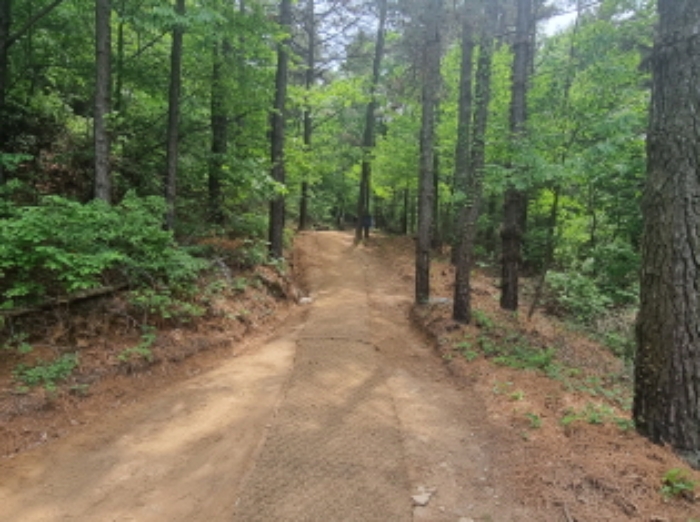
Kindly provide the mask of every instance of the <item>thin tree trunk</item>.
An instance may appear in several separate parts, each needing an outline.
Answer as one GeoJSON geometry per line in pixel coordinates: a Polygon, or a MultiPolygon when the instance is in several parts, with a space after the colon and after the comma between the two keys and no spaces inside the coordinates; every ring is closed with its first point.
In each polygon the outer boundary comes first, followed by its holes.
{"type": "Polygon", "coordinates": [[[700,198],[700,143],[697,138],[700,114],[691,108],[700,105],[700,40],[696,34],[700,22],[700,3],[692,1],[658,0],[659,19],[657,36],[652,61],[652,96],[649,130],[647,137],[647,180],[643,202],[644,228],[642,244],[641,299],[637,325],[637,349],[635,365],[635,389],[633,415],[638,431],[655,442],[672,446],[693,465],[700,468],[700,297],[698,290],[700,279],[700,223],[698,219],[698,202],[700,198]]]}
{"type": "Polygon", "coordinates": [[[110,139],[107,120],[110,111],[111,67],[111,0],[96,0],[96,83],[94,117],[95,183],[94,193],[96,199],[100,199],[109,203],[111,199],[110,149],[110,139]]]}
{"type": "MultiPolygon", "coordinates": [[[[504,202],[504,220],[501,233],[502,243],[501,307],[507,310],[517,310],[519,301],[519,273],[522,256],[522,244],[525,224],[522,218],[526,216],[527,197],[524,191],[511,186],[507,189],[504,202]]],[[[530,59],[530,32],[532,12],[532,0],[518,0],[515,42],[513,46],[514,57],[513,61],[511,110],[510,121],[513,149],[519,146],[526,133],[525,126],[527,119],[527,105],[526,101],[530,59]]]]}
{"type": "Polygon", "coordinates": [[[403,205],[401,223],[401,229],[403,235],[408,235],[409,231],[409,212],[410,190],[406,187],[403,192],[403,205]]]}
{"type": "MultiPolygon", "coordinates": [[[[117,44],[115,74],[114,105],[114,111],[123,117],[123,82],[125,55],[125,37],[124,39],[125,23],[124,18],[126,6],[126,0],[121,0],[119,11],[119,22],[117,26],[117,44]]],[[[172,54],[171,59],[172,62],[172,54]]]]}
{"type": "MultiPolygon", "coordinates": [[[[10,38],[12,7],[12,0],[0,0],[0,121],[4,121],[5,115],[5,104],[7,87],[9,84],[9,47],[8,43],[10,38]]],[[[0,131],[0,155],[4,152],[5,143],[8,138],[6,131],[3,127],[0,131]]],[[[2,162],[0,162],[0,185],[4,184],[6,180],[2,162]]]]}
{"type": "Polygon", "coordinates": [[[211,157],[209,162],[208,183],[208,219],[211,224],[223,224],[222,182],[224,161],[228,150],[228,134],[229,120],[226,108],[226,98],[227,94],[224,84],[224,67],[226,42],[216,41],[213,46],[211,96],[211,111],[210,115],[211,133],[211,157]]]}
{"type": "MultiPolygon", "coordinates": [[[[271,176],[277,183],[284,184],[286,180],[284,157],[285,131],[285,116],[288,80],[289,54],[288,50],[289,36],[278,44],[277,54],[278,58],[275,85],[275,97],[273,110],[271,116],[271,161],[272,165],[271,176]]],[[[270,257],[279,259],[283,257],[283,238],[285,219],[285,202],[283,194],[279,194],[270,202],[269,223],[269,241],[270,257]]],[[[289,33],[292,19],[291,0],[280,0],[280,16],[279,23],[283,29],[289,33]]]]}
{"type": "Polygon", "coordinates": [[[471,13],[463,12],[461,43],[462,57],[461,55],[459,90],[457,139],[455,151],[455,168],[453,180],[455,195],[453,237],[451,259],[454,265],[458,264],[460,246],[462,242],[460,215],[460,209],[464,206],[467,193],[467,181],[468,177],[472,118],[472,92],[474,41],[471,13]]]}
{"type": "Polygon", "coordinates": [[[558,219],[558,214],[560,195],[560,189],[557,187],[553,189],[553,201],[548,222],[545,250],[545,259],[537,286],[528,313],[528,319],[531,319],[540,300],[546,280],[546,276],[552,265],[554,260],[554,255],[556,231],[558,219]]]}
{"type": "Polygon", "coordinates": [[[371,169],[371,152],[375,145],[375,115],[377,103],[376,98],[376,91],[379,83],[381,67],[385,44],[385,31],[387,12],[387,0],[380,0],[379,9],[379,23],[376,38],[372,75],[370,86],[370,100],[366,108],[364,133],[363,138],[363,153],[357,210],[357,220],[355,228],[355,241],[359,242],[362,238],[363,232],[363,226],[370,219],[371,169]]]}
{"type": "Polygon", "coordinates": [[[429,0],[426,7],[425,40],[421,65],[422,79],[422,119],[420,135],[420,152],[418,218],[418,231],[416,244],[415,299],[416,304],[427,304],[430,298],[430,266],[431,234],[433,215],[434,185],[433,181],[434,171],[434,152],[436,111],[440,72],[440,29],[442,14],[442,0],[429,0]]]}
{"type": "Polygon", "coordinates": [[[7,86],[9,83],[9,49],[10,33],[12,21],[12,0],[0,0],[0,112],[4,107],[7,86]]]}
{"type": "MultiPolygon", "coordinates": [[[[179,129],[180,109],[181,77],[184,27],[179,19],[173,29],[171,56],[171,69],[169,93],[169,100],[166,157],[166,173],[164,183],[164,192],[166,203],[166,227],[171,230],[175,227],[175,209],[178,162],[179,129]]],[[[176,0],[175,11],[179,17],[183,17],[185,13],[185,0],[176,0]]]]}
{"type": "Polygon", "coordinates": [[[471,319],[471,287],[470,278],[474,255],[473,253],[481,198],[485,160],[485,138],[488,122],[488,110],[491,94],[491,73],[495,31],[498,15],[498,2],[494,0],[487,0],[486,11],[486,20],[480,38],[476,85],[476,108],[474,116],[473,141],[466,171],[466,198],[460,210],[460,217],[457,230],[461,237],[459,242],[458,261],[456,267],[453,309],[453,320],[467,324],[471,319]]]}
{"type": "MultiPolygon", "coordinates": [[[[434,196],[433,203],[433,215],[431,235],[431,248],[438,251],[442,245],[440,211],[440,196],[439,192],[440,174],[440,164],[438,151],[439,147],[436,135],[433,147],[434,151],[433,156],[433,192],[434,196]]],[[[439,127],[440,102],[438,98],[435,109],[435,127],[439,127]]]]}
{"type": "MultiPolygon", "coordinates": [[[[316,70],[315,58],[316,36],[315,11],[315,0],[307,0],[306,29],[308,46],[306,59],[305,86],[308,94],[313,86],[316,70]]],[[[309,186],[308,177],[310,173],[304,173],[304,178],[301,187],[298,230],[306,230],[308,226],[308,208],[309,186]]],[[[308,104],[304,107],[303,118],[303,135],[304,149],[306,153],[311,153],[312,142],[313,122],[311,108],[308,104]]]]}

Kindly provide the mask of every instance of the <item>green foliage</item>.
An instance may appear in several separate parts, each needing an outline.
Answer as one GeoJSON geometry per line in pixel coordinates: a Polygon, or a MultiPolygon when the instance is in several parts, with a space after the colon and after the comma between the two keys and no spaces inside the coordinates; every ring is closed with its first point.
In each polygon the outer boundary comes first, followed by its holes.
{"type": "Polygon", "coordinates": [[[536,414],[531,412],[526,412],[525,416],[529,422],[529,425],[531,429],[537,429],[541,428],[542,424],[542,420],[540,416],[536,414]]]}
{"type": "Polygon", "coordinates": [[[623,431],[628,431],[634,429],[634,424],[632,420],[626,417],[619,416],[614,408],[606,404],[594,403],[589,402],[582,410],[578,411],[571,408],[567,409],[560,422],[562,426],[568,426],[576,422],[582,421],[595,425],[600,425],[608,423],[613,423],[623,431]]]}
{"type": "Polygon", "coordinates": [[[479,357],[479,353],[472,348],[472,343],[468,341],[463,341],[454,345],[454,348],[468,361],[472,361],[479,357]]]}
{"type": "Polygon", "coordinates": [[[118,282],[180,284],[193,280],[207,264],[202,260],[196,259],[175,244],[171,233],[162,229],[164,206],[161,198],[138,198],[129,193],[119,205],[111,207],[98,200],[85,205],[57,196],[46,197],[39,206],[19,208],[15,217],[0,220],[0,275],[4,276],[0,288],[2,299],[0,307],[9,308],[108,284],[114,279],[118,282]]]}
{"type": "Polygon", "coordinates": [[[472,310],[472,314],[473,320],[475,325],[487,331],[492,330],[494,326],[493,320],[484,312],[480,310],[472,310]]]}
{"type": "Polygon", "coordinates": [[[151,348],[156,340],[157,336],[155,329],[148,327],[144,327],[144,331],[141,338],[141,342],[136,346],[128,348],[122,351],[118,357],[119,360],[126,363],[141,359],[149,363],[153,362],[154,358],[151,348]]]}
{"type": "Polygon", "coordinates": [[[553,297],[563,313],[572,316],[578,321],[585,324],[590,324],[595,318],[604,314],[612,304],[612,299],[601,292],[593,279],[583,273],[573,272],[564,273],[551,271],[547,274],[547,281],[553,297]]]}
{"type": "Polygon", "coordinates": [[[9,172],[16,170],[19,165],[24,162],[28,161],[32,159],[31,155],[19,153],[16,154],[12,153],[0,153],[0,168],[5,170],[9,172]]]}
{"type": "Polygon", "coordinates": [[[147,287],[129,292],[128,297],[128,302],[134,309],[142,314],[142,323],[147,324],[153,320],[167,321],[171,320],[177,323],[187,323],[195,318],[200,317],[205,314],[205,309],[199,305],[177,296],[173,289],[167,287],[163,288],[154,288],[147,287]]]}
{"type": "MultiPolygon", "coordinates": [[[[25,355],[32,352],[33,348],[27,341],[28,335],[24,333],[17,333],[10,336],[0,347],[0,349],[11,352],[15,352],[21,355],[25,355]]],[[[0,321],[0,331],[2,328],[2,324],[0,321]]]]}
{"type": "Polygon", "coordinates": [[[664,474],[662,481],[661,493],[665,499],[683,497],[692,498],[698,482],[691,479],[685,470],[678,468],[673,468],[664,474]]]}
{"type": "Polygon", "coordinates": [[[530,344],[527,339],[516,334],[507,335],[502,338],[492,337],[485,334],[479,336],[477,340],[481,352],[487,357],[492,359],[495,363],[519,369],[531,369],[547,371],[554,367],[554,357],[555,353],[553,349],[544,349],[530,344]]]}
{"type": "Polygon", "coordinates": [[[16,379],[29,387],[33,387],[41,385],[48,391],[55,391],[59,381],[64,381],[72,372],[78,364],[78,358],[77,354],[64,354],[52,362],[33,366],[29,366],[22,364],[16,367],[13,374],[16,379]]]}

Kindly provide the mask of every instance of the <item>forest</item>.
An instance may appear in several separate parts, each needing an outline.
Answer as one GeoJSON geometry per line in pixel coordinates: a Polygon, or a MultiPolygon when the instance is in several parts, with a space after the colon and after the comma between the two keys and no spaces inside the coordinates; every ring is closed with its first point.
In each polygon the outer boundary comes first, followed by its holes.
{"type": "Polygon", "coordinates": [[[456,267],[452,315],[456,322],[471,322],[470,276],[475,267],[500,274],[500,307],[525,316],[538,308],[567,320],[605,344],[635,370],[635,427],[655,442],[671,444],[693,464],[700,465],[700,344],[698,319],[697,114],[688,108],[700,101],[692,85],[700,79],[700,45],[693,28],[700,20],[700,6],[667,0],[203,0],[0,0],[0,325],[6,350],[22,350],[25,345],[9,328],[16,314],[71,297],[128,287],[146,301],[171,304],[186,314],[188,289],[212,264],[218,238],[236,243],[238,264],[280,266],[296,230],[347,229],[363,240],[362,221],[370,219],[378,232],[414,236],[416,248],[415,297],[417,307],[430,302],[430,261],[437,256],[449,256],[456,267]]]}

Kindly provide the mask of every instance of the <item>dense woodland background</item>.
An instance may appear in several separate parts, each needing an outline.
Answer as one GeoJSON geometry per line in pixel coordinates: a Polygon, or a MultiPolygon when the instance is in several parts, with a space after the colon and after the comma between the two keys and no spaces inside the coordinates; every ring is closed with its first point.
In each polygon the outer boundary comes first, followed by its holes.
{"type": "Polygon", "coordinates": [[[6,321],[15,311],[97,288],[140,287],[143,298],[182,293],[212,264],[214,237],[238,242],[239,264],[278,263],[296,228],[354,228],[360,241],[362,218],[370,214],[378,230],[416,236],[416,302],[429,301],[429,257],[451,252],[457,268],[454,318],[469,322],[469,272],[474,265],[502,271],[502,307],[528,314],[530,305],[566,317],[606,342],[619,356],[634,360],[633,320],[637,310],[643,222],[640,207],[647,168],[646,141],[650,108],[652,57],[658,6],[651,0],[468,0],[450,3],[439,0],[174,0],[0,0],[0,304],[6,321]],[[528,307],[517,296],[526,289],[528,307]]]}

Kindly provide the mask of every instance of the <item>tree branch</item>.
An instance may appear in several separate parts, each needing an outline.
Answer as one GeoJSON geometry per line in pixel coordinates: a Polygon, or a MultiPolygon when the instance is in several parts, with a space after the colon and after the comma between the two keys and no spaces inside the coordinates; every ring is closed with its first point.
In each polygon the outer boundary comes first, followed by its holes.
{"type": "Polygon", "coordinates": [[[3,51],[7,50],[28,32],[30,28],[42,18],[51,12],[55,8],[63,2],[63,0],[54,0],[50,4],[46,6],[29,19],[17,32],[11,35],[5,43],[3,51]]]}

